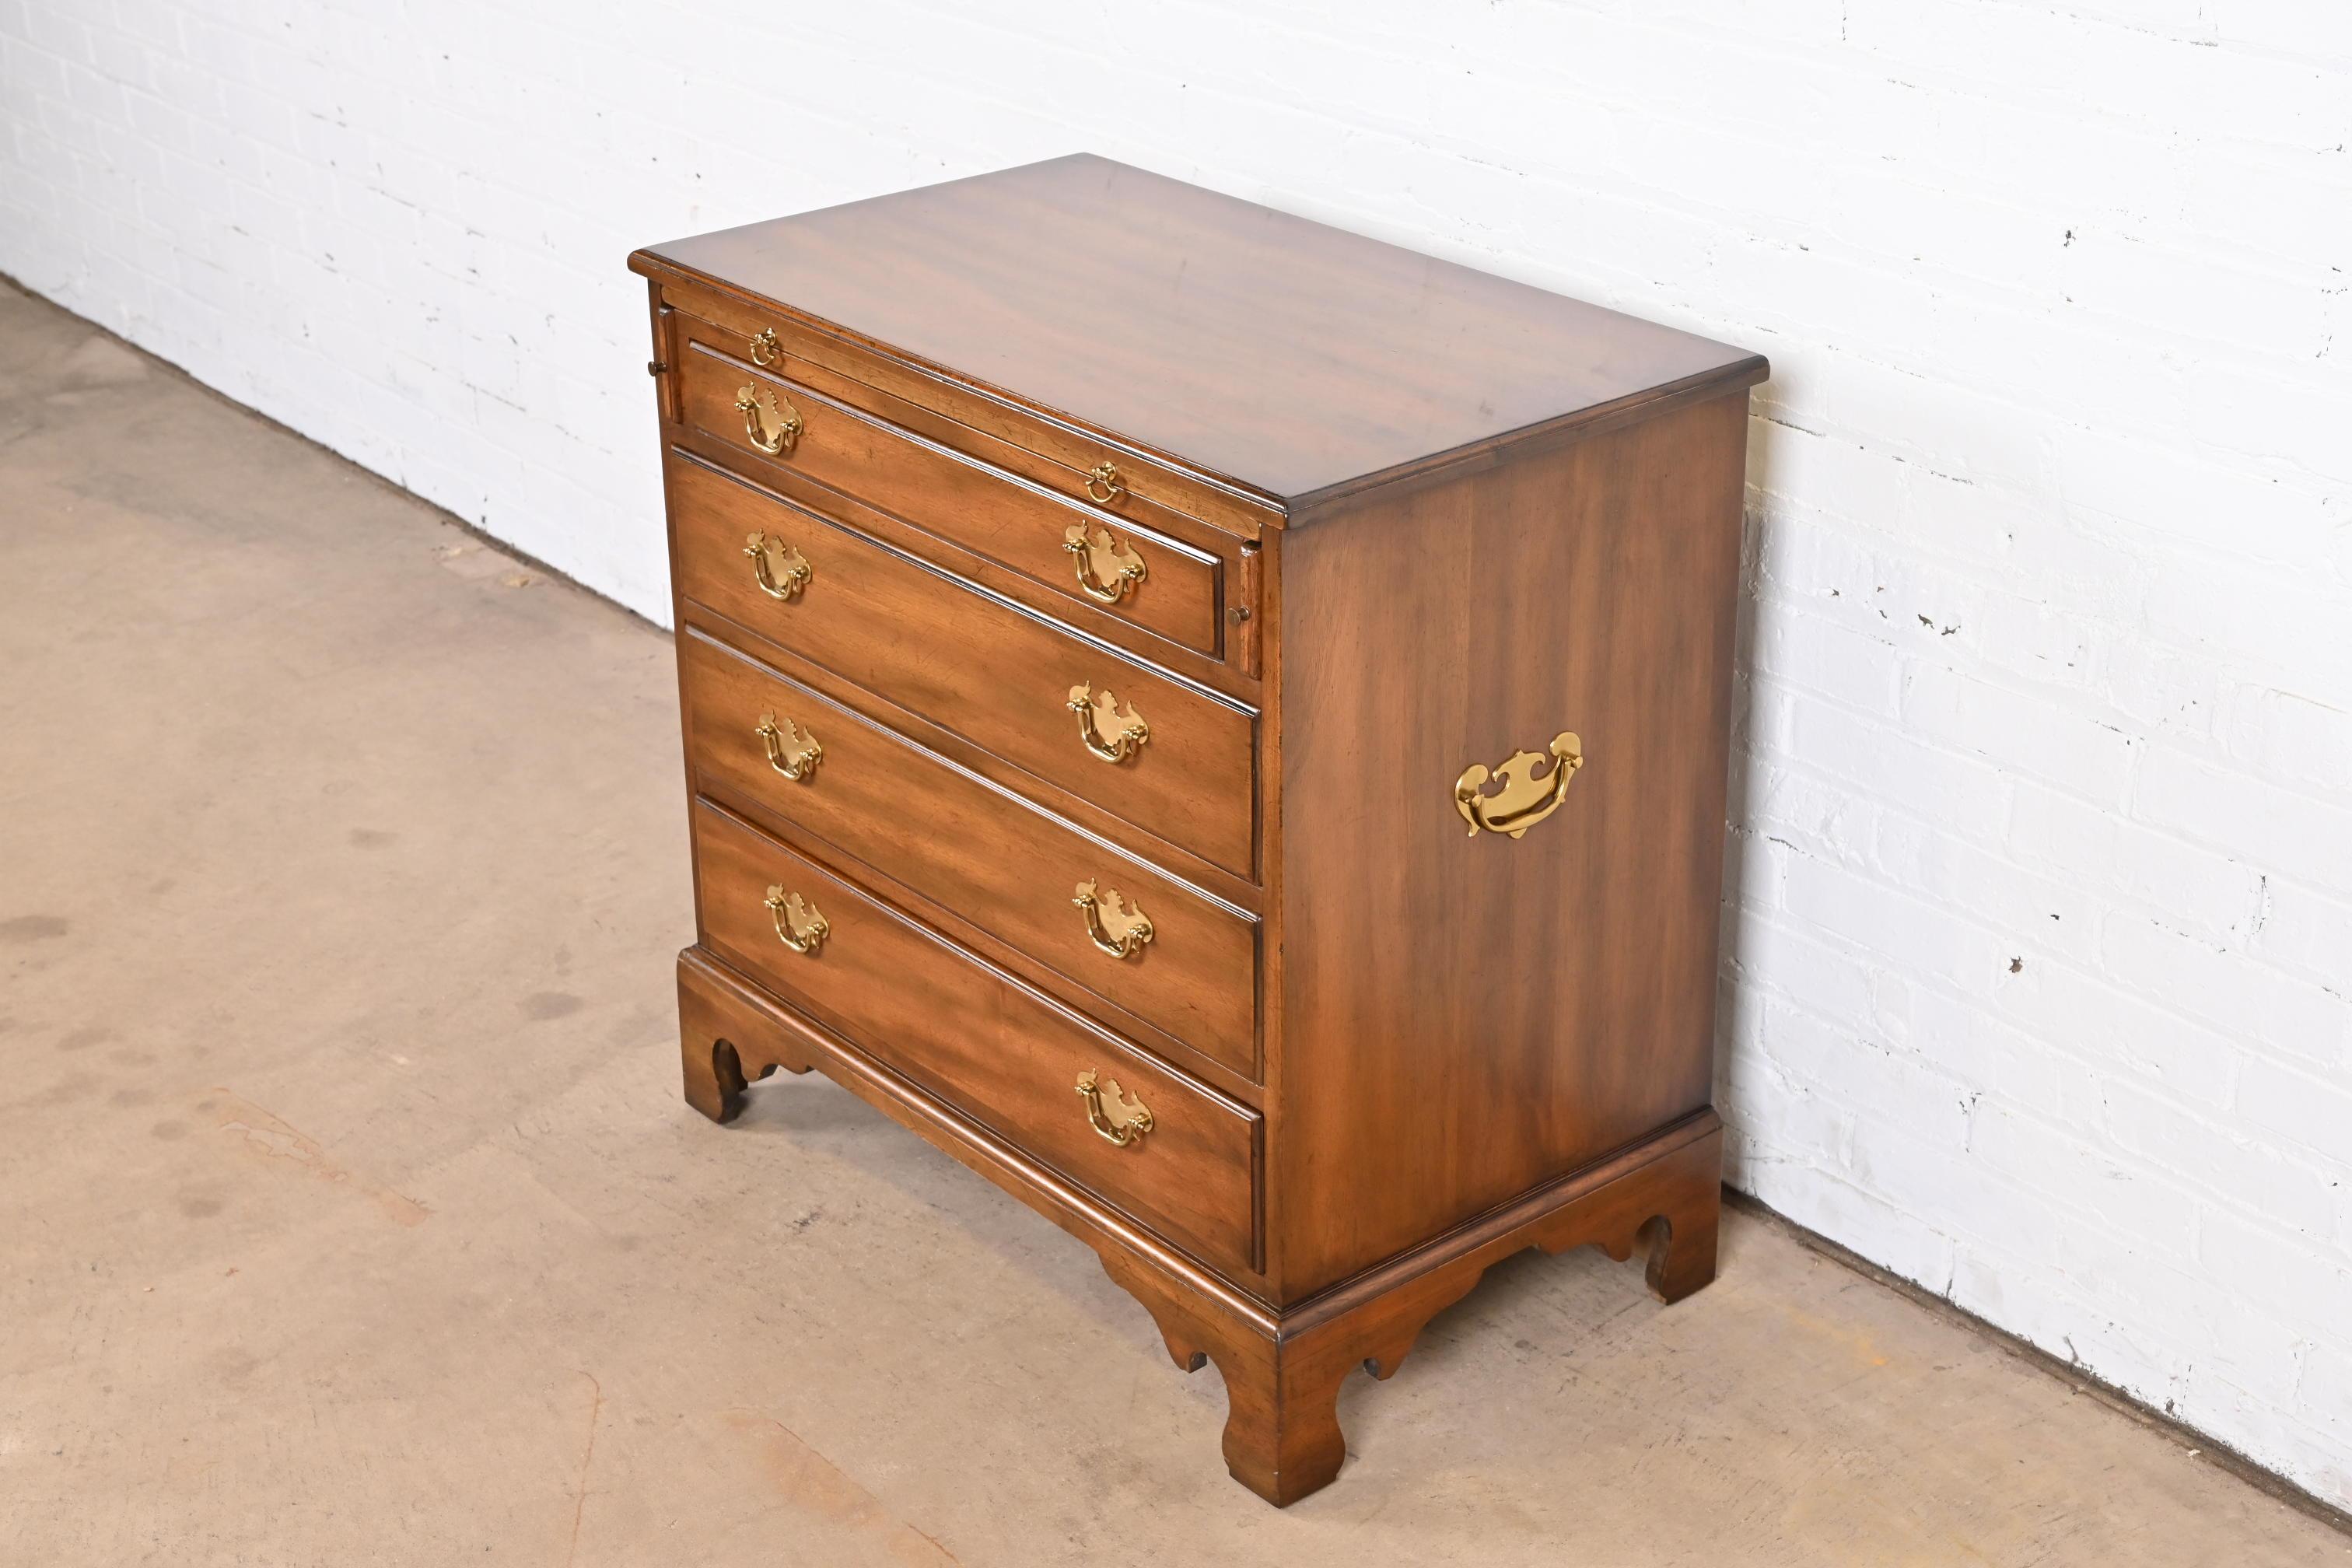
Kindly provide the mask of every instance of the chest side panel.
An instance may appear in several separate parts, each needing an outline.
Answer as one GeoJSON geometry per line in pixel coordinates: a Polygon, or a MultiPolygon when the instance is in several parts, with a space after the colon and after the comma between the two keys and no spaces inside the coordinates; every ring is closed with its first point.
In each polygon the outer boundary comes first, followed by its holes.
{"type": "MultiPolygon", "coordinates": [[[[1742,393],[1356,510],[1343,526],[1298,525],[1284,539],[1280,637],[1281,1059],[1272,1176],[1281,1193],[1280,1292],[1291,1299],[1357,1271],[1706,1105],[1709,1096],[1747,400],[1742,393]],[[1518,836],[1472,829],[1454,798],[1458,778],[1475,763],[1499,773],[1516,752],[1547,753],[1562,732],[1574,735],[1583,759],[1558,807],[1518,836]]],[[[1510,798],[1489,778],[1481,806],[1500,820],[1510,798]]],[[[1556,762],[1515,770],[1535,786],[1556,762]]]]}

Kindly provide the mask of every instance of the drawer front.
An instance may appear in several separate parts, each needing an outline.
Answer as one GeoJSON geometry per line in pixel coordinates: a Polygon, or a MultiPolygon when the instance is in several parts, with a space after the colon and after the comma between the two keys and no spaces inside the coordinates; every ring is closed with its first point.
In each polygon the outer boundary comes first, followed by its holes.
{"type": "Polygon", "coordinates": [[[841,403],[798,381],[721,356],[713,344],[739,342],[688,317],[679,385],[684,422],[698,431],[800,473],[1054,589],[1213,658],[1221,654],[1224,562],[1219,557],[1118,516],[1116,492],[1107,510],[1084,504],[841,403]],[[779,441],[779,432],[796,416],[797,434],[779,441]],[[741,406],[745,397],[760,400],[755,411],[741,406]]]}
{"type": "Polygon", "coordinates": [[[849,530],[673,451],[667,459],[677,584],[684,595],[1045,780],[1240,876],[1253,877],[1255,713],[1171,679],[849,530]]]}
{"type": "Polygon", "coordinates": [[[1054,816],[694,630],[685,631],[679,647],[690,761],[705,788],[718,786],[800,825],[1082,986],[1255,1079],[1257,931],[1252,917],[1112,850],[1054,816]]]}
{"type": "Polygon", "coordinates": [[[1177,1076],[1112,1036],[882,905],[806,858],[702,801],[694,811],[702,933],[709,949],[856,1044],[861,1049],[1042,1160],[1204,1257],[1242,1268],[1255,1268],[1255,1175],[1259,1141],[1256,1113],[1177,1076]],[[1150,1131],[1136,1133],[1126,1122],[1138,1105],[1150,1113],[1150,1131]],[[1089,1110],[1128,1142],[1116,1145],[1089,1121],[1089,1110]],[[1086,1073],[1096,1074],[1093,1107],[1077,1087],[1086,1073]]]}
{"type": "MultiPolygon", "coordinates": [[[[1227,534],[1255,541],[1266,527],[1281,527],[1286,512],[1270,500],[1173,467],[1056,418],[1038,415],[1000,394],[983,391],[770,306],[711,290],[679,278],[667,276],[660,286],[665,308],[681,334],[688,331],[731,358],[780,368],[795,377],[817,380],[811,368],[929,412],[938,420],[1030,454],[1044,467],[1035,469],[979,451],[975,454],[1072,496],[1081,494],[1087,471],[1106,458],[1115,459],[1134,497],[1157,512],[1200,520],[1227,534]]],[[[923,422],[885,411],[883,416],[921,430],[923,422]]],[[[845,400],[871,408],[861,396],[847,395],[845,400]]],[[[945,444],[962,447],[961,438],[948,435],[945,444]]]]}

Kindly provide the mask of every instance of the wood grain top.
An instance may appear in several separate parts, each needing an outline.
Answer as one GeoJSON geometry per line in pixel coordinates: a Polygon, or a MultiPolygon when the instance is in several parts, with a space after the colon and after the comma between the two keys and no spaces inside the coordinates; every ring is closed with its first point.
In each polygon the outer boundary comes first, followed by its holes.
{"type": "Polygon", "coordinates": [[[646,275],[677,274],[757,297],[866,342],[1297,508],[1480,453],[1500,442],[1764,379],[1764,360],[1726,345],[1085,153],[650,247],[630,258],[646,275]]]}

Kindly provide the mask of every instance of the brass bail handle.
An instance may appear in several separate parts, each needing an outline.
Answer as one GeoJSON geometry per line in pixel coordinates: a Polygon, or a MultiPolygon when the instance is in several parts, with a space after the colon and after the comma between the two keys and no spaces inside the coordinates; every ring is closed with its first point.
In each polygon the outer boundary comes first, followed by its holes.
{"type": "Polygon", "coordinates": [[[1107,460],[1096,465],[1087,474],[1086,489],[1089,499],[1099,504],[1109,505],[1121,499],[1128,491],[1114,462],[1107,460]]]}
{"type": "Polygon", "coordinates": [[[1150,918],[1116,890],[1102,891],[1096,879],[1078,884],[1072,903],[1081,909],[1089,939],[1097,949],[1113,957],[1122,959],[1134,955],[1154,939],[1155,931],[1150,918]]]}
{"type": "Polygon", "coordinates": [[[795,892],[789,892],[779,884],[768,887],[763,903],[770,912],[777,938],[793,952],[814,956],[829,934],[829,924],[818,910],[795,892]]]}
{"type": "Polygon", "coordinates": [[[749,534],[742,553],[753,561],[755,582],[761,591],[776,600],[789,601],[796,597],[813,579],[813,569],[793,545],[761,531],[749,534]]]}
{"type": "Polygon", "coordinates": [[[1071,687],[1066,706],[1078,715],[1080,738],[1088,752],[1102,761],[1115,763],[1131,757],[1149,741],[1150,732],[1148,725],[1130,702],[1124,715],[1119,715],[1118,699],[1107,689],[1097,695],[1088,684],[1071,687]],[[1114,732],[1113,739],[1105,739],[1106,729],[1114,732]]]}
{"type": "Polygon", "coordinates": [[[1454,803],[1473,838],[1483,831],[1507,835],[1515,841],[1559,808],[1584,759],[1580,737],[1573,731],[1561,731],[1551,740],[1546,754],[1519,751],[1491,771],[1475,763],[1460,775],[1454,787],[1454,803]],[[1491,794],[1485,793],[1490,780],[1499,780],[1501,787],[1491,794]]]}
{"type": "Polygon", "coordinates": [[[1106,530],[1096,531],[1082,522],[1070,524],[1065,533],[1064,548],[1074,558],[1076,578],[1085,595],[1105,605],[1115,605],[1147,576],[1147,567],[1141,556],[1106,530]]]}
{"type": "Polygon", "coordinates": [[[764,385],[747,384],[740,388],[733,405],[743,414],[747,438],[757,448],[771,455],[789,455],[805,426],[803,419],[788,400],[780,401],[774,393],[764,385]],[[772,435],[766,427],[772,423],[774,429],[772,435]]]}
{"type": "Polygon", "coordinates": [[[763,712],[754,732],[761,739],[771,768],[789,780],[807,783],[824,754],[822,745],[811,731],[801,729],[789,716],[780,723],[772,711],[763,712]]]}
{"type": "Polygon", "coordinates": [[[1088,1121],[1099,1136],[1117,1146],[1127,1147],[1152,1130],[1155,1122],[1151,1112],[1141,1101],[1126,1096],[1116,1079],[1098,1078],[1097,1070],[1089,1068],[1078,1074],[1076,1089],[1085,1104],[1088,1121]]]}

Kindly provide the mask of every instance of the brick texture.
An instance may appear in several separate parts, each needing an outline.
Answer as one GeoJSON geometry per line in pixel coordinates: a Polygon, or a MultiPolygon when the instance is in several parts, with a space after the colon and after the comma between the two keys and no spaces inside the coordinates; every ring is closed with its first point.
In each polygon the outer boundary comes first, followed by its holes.
{"type": "Polygon", "coordinates": [[[564,7],[508,0],[0,0],[0,270],[656,619],[667,614],[641,288],[620,267],[632,244],[1087,148],[1766,352],[1777,367],[1751,421],[1750,572],[1727,902],[1721,1099],[1735,1132],[1732,1179],[1769,1204],[2184,1420],[2337,1505],[2352,1505],[2352,8],[2326,0],[1498,0],[1487,5],[1089,4],[564,7]]]}

